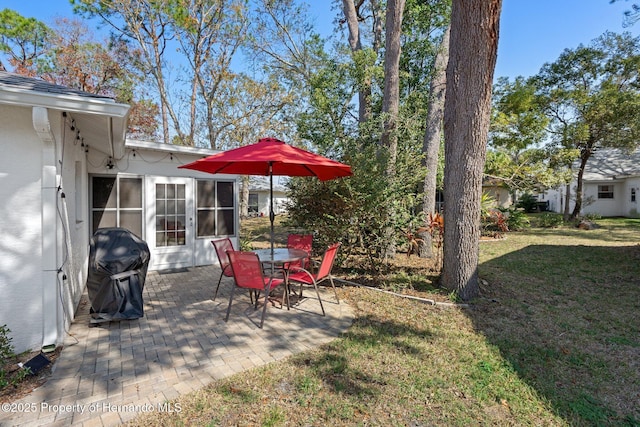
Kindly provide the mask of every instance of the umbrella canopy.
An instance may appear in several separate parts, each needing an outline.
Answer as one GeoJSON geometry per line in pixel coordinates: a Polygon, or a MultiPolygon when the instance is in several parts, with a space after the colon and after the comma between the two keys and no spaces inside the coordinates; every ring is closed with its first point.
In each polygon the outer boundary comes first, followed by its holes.
{"type": "Polygon", "coordinates": [[[274,138],[263,138],[256,143],[216,154],[179,167],[197,170],[214,174],[227,174],[300,177],[314,176],[323,181],[352,175],[350,166],[338,162],[316,154],[294,147],[274,138]]]}
{"type": "Polygon", "coordinates": [[[273,176],[310,177],[314,176],[323,181],[352,175],[351,167],[347,165],[310,152],[292,146],[274,138],[262,138],[257,143],[218,153],[179,167],[215,174],[229,174],[270,176],[270,210],[271,232],[271,246],[273,250],[273,224],[274,220],[273,203],[273,176]]]}

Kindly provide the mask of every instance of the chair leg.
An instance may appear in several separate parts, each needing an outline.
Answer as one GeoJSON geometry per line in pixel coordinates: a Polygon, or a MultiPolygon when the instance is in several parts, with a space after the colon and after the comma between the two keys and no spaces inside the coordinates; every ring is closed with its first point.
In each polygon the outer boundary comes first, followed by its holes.
{"type": "Polygon", "coordinates": [[[321,299],[316,281],[314,279],[313,283],[318,299],[319,302],[321,307],[323,316],[325,316],[325,312],[321,299]]]}
{"type": "Polygon", "coordinates": [[[225,319],[225,322],[228,321],[228,320],[230,313],[233,297],[236,286],[234,285],[232,288],[230,295],[229,303],[225,319]]]}
{"type": "Polygon", "coordinates": [[[270,293],[270,289],[266,289],[268,290],[265,290],[265,301],[261,317],[261,321],[259,327],[260,328],[262,328],[263,327],[264,319],[268,303],[269,293],[270,293]]]}
{"type": "Polygon", "coordinates": [[[287,298],[286,299],[287,310],[290,310],[290,302],[289,289],[289,285],[286,281],[283,285],[284,291],[283,298],[287,298]]]}
{"type": "Polygon", "coordinates": [[[250,290],[251,302],[254,303],[254,309],[256,309],[257,311],[258,306],[258,302],[260,295],[260,291],[258,290],[250,290]]]}
{"type": "Polygon", "coordinates": [[[216,299],[220,284],[221,284],[221,280],[224,274],[222,273],[221,273],[217,284],[213,299],[215,302],[215,298],[216,299]]]}
{"type": "Polygon", "coordinates": [[[338,296],[336,288],[334,283],[333,278],[330,274],[329,277],[331,285],[333,288],[336,299],[336,300],[338,303],[340,302],[338,296]]]}

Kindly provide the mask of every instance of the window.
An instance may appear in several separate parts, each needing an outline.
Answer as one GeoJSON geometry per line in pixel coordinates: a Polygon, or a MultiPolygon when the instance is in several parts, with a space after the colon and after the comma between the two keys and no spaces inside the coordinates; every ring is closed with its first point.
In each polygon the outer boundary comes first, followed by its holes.
{"type": "Polygon", "coordinates": [[[256,193],[249,193],[248,204],[248,213],[258,213],[259,209],[258,194],[256,193]]]}
{"type": "Polygon", "coordinates": [[[235,235],[235,209],[234,182],[228,181],[201,180],[197,182],[197,198],[196,202],[197,210],[197,237],[207,237],[229,235],[235,235]]]}
{"type": "Polygon", "coordinates": [[[636,202],[636,190],[635,188],[631,188],[631,202],[636,202]]]}
{"type": "Polygon", "coordinates": [[[156,247],[171,246],[181,246],[186,244],[186,193],[184,184],[175,184],[164,183],[160,184],[156,184],[156,247]]]}
{"type": "Polygon", "coordinates": [[[94,233],[98,228],[115,227],[122,227],[143,238],[142,219],[142,178],[126,177],[115,176],[105,177],[93,176],[92,181],[92,200],[91,204],[92,218],[92,229],[94,233]]]}
{"type": "Polygon", "coordinates": [[[614,186],[612,185],[598,185],[598,199],[613,199],[614,197],[614,186]]]}

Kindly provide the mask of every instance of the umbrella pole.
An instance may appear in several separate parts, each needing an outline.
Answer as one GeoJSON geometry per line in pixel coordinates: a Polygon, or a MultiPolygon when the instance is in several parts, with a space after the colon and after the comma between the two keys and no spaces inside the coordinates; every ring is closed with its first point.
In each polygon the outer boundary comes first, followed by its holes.
{"type": "MultiPolygon", "coordinates": [[[[274,254],[274,225],[275,215],[273,207],[273,169],[272,162],[269,162],[270,187],[270,210],[269,214],[270,222],[270,235],[271,253],[271,257],[273,261],[274,254]]],[[[271,265],[271,274],[273,277],[274,271],[274,264],[272,261],[271,265]]]]}

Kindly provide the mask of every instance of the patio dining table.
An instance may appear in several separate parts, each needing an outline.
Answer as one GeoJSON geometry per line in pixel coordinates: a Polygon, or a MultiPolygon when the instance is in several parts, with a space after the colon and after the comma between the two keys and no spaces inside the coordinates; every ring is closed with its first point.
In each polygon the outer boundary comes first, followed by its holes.
{"type": "MultiPolygon", "coordinates": [[[[288,284],[287,277],[288,272],[286,266],[297,261],[302,261],[310,255],[307,252],[301,249],[289,248],[276,248],[272,249],[262,249],[254,250],[263,266],[271,269],[272,273],[276,268],[284,273],[286,292],[291,294],[288,284]]],[[[299,297],[295,292],[294,296],[299,297]]]]}
{"type": "Polygon", "coordinates": [[[301,249],[289,248],[274,248],[272,253],[272,249],[260,249],[252,251],[258,255],[259,259],[263,264],[279,266],[297,261],[301,261],[309,256],[307,252],[301,249]]]}

